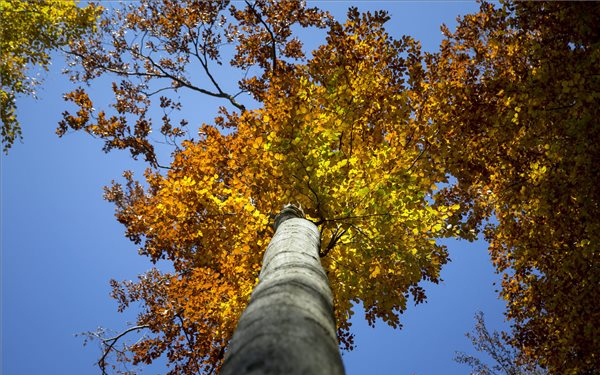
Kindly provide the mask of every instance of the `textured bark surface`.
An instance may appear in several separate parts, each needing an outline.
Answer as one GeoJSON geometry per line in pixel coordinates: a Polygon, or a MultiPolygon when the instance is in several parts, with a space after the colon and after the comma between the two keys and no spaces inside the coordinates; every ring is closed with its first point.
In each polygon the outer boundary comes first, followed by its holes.
{"type": "Polygon", "coordinates": [[[265,253],[259,282],[252,294],[249,305],[242,315],[229,346],[221,372],[225,375],[238,374],[312,374],[343,375],[344,371],[338,344],[333,313],[333,300],[327,277],[320,263],[318,252],[320,241],[318,228],[312,222],[300,217],[301,213],[294,207],[287,207],[276,219],[276,232],[265,253]]]}

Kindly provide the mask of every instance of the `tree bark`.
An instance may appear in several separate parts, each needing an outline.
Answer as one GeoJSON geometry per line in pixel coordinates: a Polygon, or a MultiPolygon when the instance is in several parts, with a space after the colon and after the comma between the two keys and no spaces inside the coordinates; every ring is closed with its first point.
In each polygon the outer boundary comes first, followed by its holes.
{"type": "Polygon", "coordinates": [[[248,306],[241,316],[227,351],[221,371],[222,375],[245,374],[307,374],[344,375],[344,370],[338,345],[333,310],[333,300],[327,276],[321,265],[319,256],[320,236],[318,228],[311,222],[305,219],[301,210],[293,206],[286,206],[275,219],[275,234],[266,250],[258,283],[253,292],[248,306]]]}

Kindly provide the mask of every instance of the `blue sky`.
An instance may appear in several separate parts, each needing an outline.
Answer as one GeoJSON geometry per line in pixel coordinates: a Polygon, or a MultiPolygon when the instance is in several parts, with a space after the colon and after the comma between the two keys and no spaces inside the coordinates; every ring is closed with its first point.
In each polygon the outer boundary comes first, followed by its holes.
{"type": "MultiPolygon", "coordinates": [[[[61,96],[71,87],[67,79],[60,74],[62,63],[56,60],[39,91],[40,100],[19,98],[18,113],[24,132],[24,143],[15,145],[8,156],[1,156],[2,340],[2,375],[67,374],[100,374],[94,364],[99,352],[93,344],[85,348],[74,334],[95,329],[99,326],[120,330],[135,319],[135,310],[120,315],[109,295],[109,279],[132,279],[152,266],[146,259],[138,256],[134,245],[124,238],[123,227],[113,218],[113,207],[102,199],[102,187],[119,178],[124,169],[143,170],[143,163],[132,161],[125,152],[101,153],[101,142],[83,134],[70,134],[59,140],[53,132],[66,106],[61,96]]],[[[353,320],[358,348],[344,355],[347,374],[450,375],[469,374],[469,368],[452,361],[455,350],[473,352],[464,333],[473,329],[475,312],[484,311],[490,329],[506,327],[502,313],[504,305],[497,297],[493,283],[499,279],[490,264],[484,242],[447,241],[452,260],[441,273],[445,281],[439,285],[425,285],[428,292],[428,303],[409,308],[403,315],[403,330],[393,330],[379,323],[374,330],[367,326],[359,312],[353,320]]],[[[440,23],[454,27],[456,16],[477,10],[477,3],[453,1],[374,1],[370,2],[318,1],[313,3],[332,11],[341,20],[348,5],[356,5],[362,10],[387,9],[392,15],[387,28],[393,36],[408,34],[421,41],[425,50],[434,51],[441,40],[440,23]]],[[[210,121],[216,102],[195,96],[193,109],[187,110],[197,122],[210,121]]],[[[307,33],[308,44],[315,45],[320,41],[307,33]]],[[[107,87],[93,87],[101,95],[107,87]]],[[[158,371],[154,368],[144,373],[152,374],[158,371]]]]}

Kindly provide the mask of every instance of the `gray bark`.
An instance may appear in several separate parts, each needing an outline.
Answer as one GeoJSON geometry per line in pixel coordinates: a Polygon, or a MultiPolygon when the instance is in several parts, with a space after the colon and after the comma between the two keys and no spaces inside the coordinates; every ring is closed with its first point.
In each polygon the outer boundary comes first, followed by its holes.
{"type": "Polygon", "coordinates": [[[327,277],[320,263],[319,254],[320,234],[318,228],[311,222],[303,218],[301,210],[289,205],[275,219],[275,234],[266,250],[258,283],[253,292],[248,306],[241,316],[227,351],[221,371],[222,375],[243,374],[307,374],[344,375],[344,370],[338,345],[333,312],[333,300],[327,277]]]}

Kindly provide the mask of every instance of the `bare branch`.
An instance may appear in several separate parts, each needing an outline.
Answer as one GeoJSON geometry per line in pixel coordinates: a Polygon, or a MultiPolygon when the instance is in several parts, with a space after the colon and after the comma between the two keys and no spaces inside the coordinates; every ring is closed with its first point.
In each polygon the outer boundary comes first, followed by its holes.
{"type": "Polygon", "coordinates": [[[116,349],[114,347],[118,340],[127,334],[131,332],[137,331],[150,328],[150,325],[137,325],[125,330],[119,334],[113,337],[109,338],[101,338],[102,343],[105,347],[103,353],[103,354],[97,363],[102,372],[103,375],[109,375],[106,371],[106,358],[111,351],[116,349]]]}

